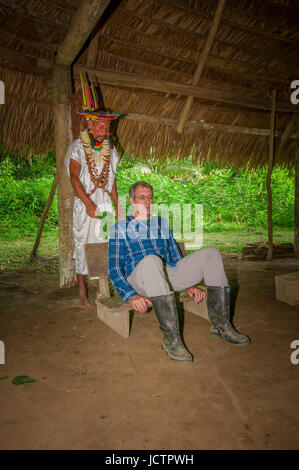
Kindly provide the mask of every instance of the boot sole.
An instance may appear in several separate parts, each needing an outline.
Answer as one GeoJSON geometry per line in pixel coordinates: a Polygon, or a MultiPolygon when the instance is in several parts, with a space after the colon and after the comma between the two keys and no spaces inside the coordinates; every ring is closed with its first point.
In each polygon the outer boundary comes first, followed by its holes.
{"type": "Polygon", "coordinates": [[[229,341],[221,336],[214,333],[210,333],[210,336],[214,338],[215,339],[219,339],[217,340],[223,339],[233,345],[240,346],[244,346],[250,344],[251,342],[250,340],[247,342],[240,343],[234,342],[229,341]]]}
{"type": "Polygon", "coordinates": [[[161,347],[162,349],[170,360],[176,363],[187,364],[189,364],[193,362],[193,358],[189,359],[191,360],[185,359],[187,360],[182,360],[174,358],[173,357],[169,355],[168,351],[163,346],[163,344],[161,347]]]}

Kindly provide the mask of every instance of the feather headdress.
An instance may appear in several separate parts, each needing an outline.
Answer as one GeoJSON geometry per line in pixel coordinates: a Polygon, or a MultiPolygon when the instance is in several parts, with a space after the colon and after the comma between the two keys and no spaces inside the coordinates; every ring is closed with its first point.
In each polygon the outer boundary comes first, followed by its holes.
{"type": "Polygon", "coordinates": [[[106,120],[111,121],[118,118],[121,113],[115,112],[106,111],[99,109],[97,97],[94,88],[92,80],[90,78],[90,86],[88,83],[87,79],[84,80],[80,72],[81,83],[83,102],[82,109],[81,111],[77,111],[80,116],[85,119],[89,119],[98,121],[99,120],[106,120]]]}

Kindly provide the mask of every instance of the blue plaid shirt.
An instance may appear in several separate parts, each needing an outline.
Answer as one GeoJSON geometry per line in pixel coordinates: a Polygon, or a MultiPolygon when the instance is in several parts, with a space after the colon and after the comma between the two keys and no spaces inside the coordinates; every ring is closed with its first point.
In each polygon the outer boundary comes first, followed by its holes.
{"type": "Polygon", "coordinates": [[[127,280],[127,279],[137,265],[144,257],[152,254],[160,256],[169,266],[175,267],[178,261],[183,257],[179,247],[173,236],[166,220],[159,216],[150,216],[149,221],[139,221],[130,215],[127,219],[116,222],[111,228],[109,238],[109,276],[114,286],[122,299],[127,302],[134,296],[138,294],[127,280]]]}

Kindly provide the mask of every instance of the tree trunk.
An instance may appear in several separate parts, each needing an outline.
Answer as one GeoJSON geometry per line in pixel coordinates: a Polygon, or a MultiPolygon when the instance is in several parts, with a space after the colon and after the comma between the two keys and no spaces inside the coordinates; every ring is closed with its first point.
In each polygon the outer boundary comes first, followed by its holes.
{"type": "Polygon", "coordinates": [[[53,180],[50,192],[48,199],[44,207],[41,217],[41,219],[38,231],[34,245],[30,255],[30,261],[34,261],[36,258],[37,253],[41,238],[44,226],[45,221],[46,219],[51,205],[56,191],[57,183],[57,181],[56,174],[53,180]]]}
{"type": "Polygon", "coordinates": [[[295,168],[295,201],[294,205],[295,207],[294,212],[295,210],[294,219],[294,252],[295,258],[299,258],[299,111],[296,114],[296,145],[295,168]]]}
{"type": "Polygon", "coordinates": [[[69,66],[55,65],[53,74],[54,78],[53,82],[54,100],[55,136],[57,177],[58,195],[59,243],[59,263],[60,287],[69,287],[75,285],[76,280],[73,257],[74,244],[73,240],[72,219],[73,204],[74,194],[67,173],[64,161],[67,149],[72,140],[71,125],[71,70],[69,66]]]}

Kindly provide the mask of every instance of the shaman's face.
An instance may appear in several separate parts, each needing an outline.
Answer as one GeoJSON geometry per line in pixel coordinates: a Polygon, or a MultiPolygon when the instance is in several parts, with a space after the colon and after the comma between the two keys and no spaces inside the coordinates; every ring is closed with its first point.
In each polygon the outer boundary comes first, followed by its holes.
{"type": "Polygon", "coordinates": [[[104,139],[107,134],[109,133],[110,125],[110,121],[101,120],[97,121],[92,120],[88,120],[88,127],[92,132],[95,139],[100,141],[104,139]]]}

